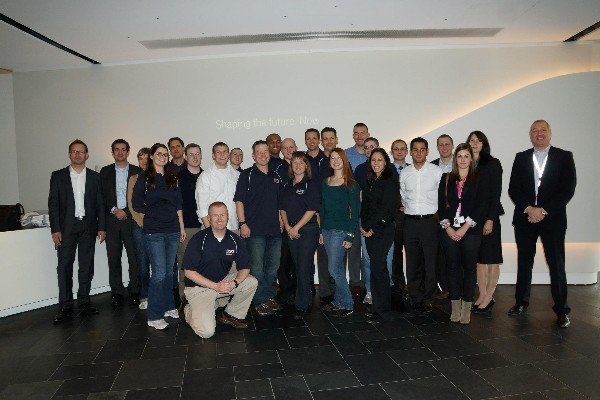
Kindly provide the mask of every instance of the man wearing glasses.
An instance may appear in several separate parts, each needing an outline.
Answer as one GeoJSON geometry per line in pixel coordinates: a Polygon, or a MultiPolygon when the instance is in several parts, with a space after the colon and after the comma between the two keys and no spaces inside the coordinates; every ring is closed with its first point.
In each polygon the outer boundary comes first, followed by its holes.
{"type": "Polygon", "coordinates": [[[59,312],[54,319],[55,324],[61,323],[71,318],[73,314],[73,297],[72,288],[74,259],[77,249],[79,264],[78,279],[79,285],[77,297],[80,314],[84,316],[98,313],[98,309],[91,306],[89,296],[94,269],[95,240],[97,236],[101,243],[106,238],[105,225],[105,215],[99,174],[84,166],[89,156],[87,145],[80,140],[75,140],[69,146],[69,158],[71,162],[68,167],[55,171],[51,175],[50,188],[48,200],[49,214],[53,242],[57,251],[58,261],[57,271],[59,292],[59,312]]]}

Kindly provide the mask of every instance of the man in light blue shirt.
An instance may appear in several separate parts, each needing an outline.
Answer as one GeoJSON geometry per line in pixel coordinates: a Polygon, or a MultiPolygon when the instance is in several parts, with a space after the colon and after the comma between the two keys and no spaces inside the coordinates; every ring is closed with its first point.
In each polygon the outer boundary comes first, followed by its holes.
{"type": "Polygon", "coordinates": [[[116,308],[121,305],[124,297],[127,292],[123,285],[121,256],[124,246],[126,251],[129,267],[129,301],[135,305],[139,304],[139,276],[132,236],[132,218],[126,198],[128,181],[130,177],[139,173],[139,167],[129,164],[127,160],[130,148],[128,142],[123,139],[117,139],[111,144],[112,156],[116,162],[101,168],[100,177],[104,197],[106,216],[106,227],[107,235],[106,244],[109,272],[109,281],[112,296],[111,305],[116,308]]]}
{"type": "Polygon", "coordinates": [[[367,125],[360,122],[354,125],[353,132],[353,138],[355,142],[355,145],[345,150],[346,155],[351,166],[353,172],[358,165],[364,163],[367,159],[364,148],[364,141],[371,136],[370,135],[367,125]]]}

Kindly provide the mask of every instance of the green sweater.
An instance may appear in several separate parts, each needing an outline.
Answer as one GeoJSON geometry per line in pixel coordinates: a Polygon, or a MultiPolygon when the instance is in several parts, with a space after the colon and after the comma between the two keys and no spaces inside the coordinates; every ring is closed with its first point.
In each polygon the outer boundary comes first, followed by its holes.
{"type": "Polygon", "coordinates": [[[352,181],[346,186],[328,186],[325,178],[322,182],[320,218],[321,229],[328,229],[341,230],[346,232],[346,241],[353,242],[354,234],[360,214],[360,189],[357,183],[352,181]]]}

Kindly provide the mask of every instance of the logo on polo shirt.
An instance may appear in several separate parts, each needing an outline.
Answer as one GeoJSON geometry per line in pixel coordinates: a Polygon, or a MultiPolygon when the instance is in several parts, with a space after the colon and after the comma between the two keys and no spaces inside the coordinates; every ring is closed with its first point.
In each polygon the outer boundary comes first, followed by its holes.
{"type": "Polygon", "coordinates": [[[226,251],[226,255],[229,256],[230,256],[235,254],[235,250],[233,249],[227,249],[226,251]]]}
{"type": "Polygon", "coordinates": [[[305,191],[302,189],[298,189],[297,191],[296,189],[296,194],[301,195],[303,195],[305,191]]]}
{"type": "Polygon", "coordinates": [[[277,178],[274,178],[274,183],[279,184],[280,182],[281,181],[277,178]]]}

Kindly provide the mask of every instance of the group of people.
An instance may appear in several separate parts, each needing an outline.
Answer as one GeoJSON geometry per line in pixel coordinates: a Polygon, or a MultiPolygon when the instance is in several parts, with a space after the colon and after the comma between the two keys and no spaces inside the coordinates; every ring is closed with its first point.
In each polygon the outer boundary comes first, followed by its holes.
{"type": "MultiPolygon", "coordinates": [[[[149,326],[161,330],[169,326],[167,320],[182,315],[198,336],[213,336],[217,319],[236,328],[247,328],[245,320],[251,304],[260,316],[275,314],[286,303],[294,306],[294,319],[302,319],[312,303],[315,272],[318,276],[322,310],[340,319],[352,315],[357,294],[369,305],[367,318],[374,323],[392,319],[392,291],[406,297],[415,312],[430,313],[433,299],[449,297],[452,305],[451,321],[468,324],[473,313],[489,313],[495,303],[493,296],[498,280],[502,254],[500,228],[502,180],[501,161],[491,156],[488,138],[480,131],[471,132],[464,143],[454,146],[451,136],[442,134],[437,141],[440,158],[430,163],[428,141],[418,136],[408,144],[399,138],[391,144],[391,158],[362,122],[353,126],[354,147],[340,149],[335,128],[309,129],[305,132],[306,151],[299,151],[294,140],[274,133],[252,144],[253,165],[242,171],[243,153],[220,141],[212,146],[212,167],[202,171],[200,145],[187,144],[177,137],[138,151],[139,166],[128,164],[129,143],[119,138],[110,145],[115,163],[104,167],[99,174],[85,167],[88,148],[80,139],[69,144],[70,166],[52,173],[49,202],[52,237],[58,253],[59,312],[53,321],[58,324],[73,316],[72,272],[76,248],[79,252],[79,288],[77,298],[81,315],[98,314],[89,300],[96,237],[106,241],[112,306],[118,307],[127,300],[147,312],[149,326]],[[129,288],[123,288],[121,258],[123,246],[129,262],[129,288]],[[403,249],[406,253],[406,277],[403,262],[403,249]],[[410,151],[412,165],[404,160],[410,151]]],[[[560,327],[569,327],[564,256],[566,205],[575,192],[575,170],[572,153],[550,146],[551,130],[547,122],[539,119],[531,125],[530,138],[535,148],[516,155],[508,191],[516,206],[513,222],[519,254],[516,300],[508,315],[521,315],[527,311],[536,239],[541,236],[550,272],[555,309],[560,327]]]]}

